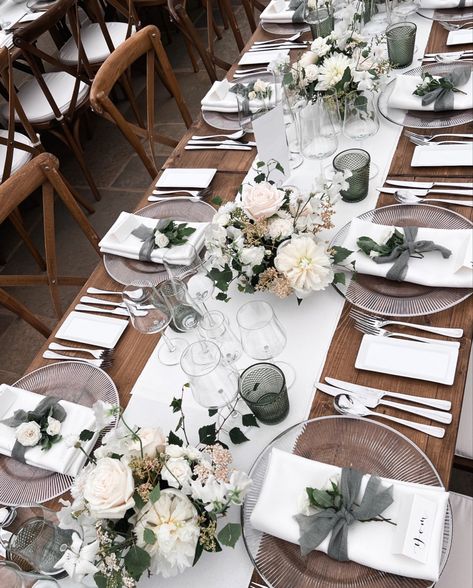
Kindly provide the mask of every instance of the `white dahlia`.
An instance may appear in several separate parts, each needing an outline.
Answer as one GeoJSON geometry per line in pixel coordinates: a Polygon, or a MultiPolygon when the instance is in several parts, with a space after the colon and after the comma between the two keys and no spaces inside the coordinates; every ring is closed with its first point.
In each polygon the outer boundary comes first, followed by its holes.
{"type": "Polygon", "coordinates": [[[336,85],[342,78],[347,67],[351,68],[353,64],[351,60],[344,54],[333,54],[325,59],[322,65],[320,66],[318,76],[319,81],[317,89],[326,90],[336,85]]]}

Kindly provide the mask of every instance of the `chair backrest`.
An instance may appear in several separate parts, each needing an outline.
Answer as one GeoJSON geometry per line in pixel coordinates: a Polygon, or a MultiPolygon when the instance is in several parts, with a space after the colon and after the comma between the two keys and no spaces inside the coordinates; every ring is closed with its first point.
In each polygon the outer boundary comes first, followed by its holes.
{"type": "Polygon", "coordinates": [[[123,43],[107,58],[98,71],[91,86],[90,100],[93,110],[116,124],[124,136],[128,140],[142,160],[151,177],[156,177],[158,170],[155,160],[154,143],[159,142],[173,147],[177,145],[177,141],[156,132],[154,128],[155,124],[155,73],[157,72],[174,98],[187,128],[192,124],[192,118],[183,97],[171,65],[161,42],[159,30],[154,26],[150,25],[140,30],[123,43]],[[114,104],[110,97],[111,90],[124,76],[129,68],[142,56],[146,56],[146,123],[136,124],[128,121],[114,104]],[[151,149],[152,159],[146,152],[141,141],[144,137],[147,140],[151,149]]]}

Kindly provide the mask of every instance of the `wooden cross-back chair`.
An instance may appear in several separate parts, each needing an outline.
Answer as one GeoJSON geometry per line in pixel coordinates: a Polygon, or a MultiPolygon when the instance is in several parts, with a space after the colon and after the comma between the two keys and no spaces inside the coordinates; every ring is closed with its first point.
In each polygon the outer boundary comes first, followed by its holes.
{"type": "MultiPolygon", "coordinates": [[[[21,50],[20,58],[25,61],[30,75],[26,82],[21,84],[16,95],[26,118],[36,133],[48,132],[60,139],[73,153],[90,188],[96,199],[100,200],[100,194],[86,162],[80,140],[80,123],[89,110],[89,91],[91,82],[87,73],[91,68],[81,42],[77,0],[59,0],[35,20],[16,30],[13,37],[14,44],[21,50]],[[67,22],[71,23],[78,49],[78,62],[73,66],[60,61],[55,51],[48,51],[39,47],[37,40],[43,35],[49,32],[58,47],[66,42],[71,35],[67,22]]],[[[7,109],[3,108],[0,112],[5,118],[8,114],[7,109]]],[[[17,114],[16,122],[21,122],[17,114]]]]}
{"type": "MultiPolygon", "coordinates": [[[[207,23],[207,43],[205,46],[198,32],[187,11],[186,0],[167,0],[170,14],[173,21],[180,30],[186,40],[197,52],[200,57],[209,76],[211,82],[218,80],[216,66],[228,72],[232,64],[217,56],[215,50],[215,25],[214,21],[212,0],[206,0],[205,3],[207,23]]],[[[218,0],[222,14],[229,23],[231,28],[239,51],[243,51],[244,43],[240,30],[231,5],[230,0],[218,0]]],[[[250,25],[253,31],[256,29],[252,10],[249,4],[249,0],[242,0],[245,10],[250,21],[250,25]]]]}
{"type": "Polygon", "coordinates": [[[173,147],[177,145],[177,141],[155,131],[155,75],[157,65],[168,89],[175,100],[185,124],[188,128],[192,123],[192,118],[185,102],[168,58],[161,41],[159,30],[150,24],[133,35],[113,52],[102,65],[95,77],[91,89],[90,98],[92,109],[114,123],[136,151],[152,178],[156,176],[159,171],[155,161],[154,143],[158,142],[173,147]],[[146,124],[140,126],[127,120],[110,98],[111,91],[127,70],[142,56],[146,56],[146,124]],[[147,155],[142,139],[148,143],[152,156],[147,155]]]}
{"type": "Polygon", "coordinates": [[[41,189],[42,194],[45,260],[45,273],[31,275],[6,275],[0,272],[0,303],[25,320],[47,337],[51,331],[31,311],[7,292],[4,288],[13,287],[48,285],[53,305],[59,319],[62,315],[62,310],[59,292],[59,285],[81,285],[88,279],[84,277],[59,275],[56,253],[55,236],[54,201],[55,193],[61,199],[95,250],[100,255],[98,244],[99,237],[90,225],[59,172],[59,161],[50,153],[42,153],[34,158],[0,185],[0,223],[10,216],[12,212],[34,192],[41,189]]]}

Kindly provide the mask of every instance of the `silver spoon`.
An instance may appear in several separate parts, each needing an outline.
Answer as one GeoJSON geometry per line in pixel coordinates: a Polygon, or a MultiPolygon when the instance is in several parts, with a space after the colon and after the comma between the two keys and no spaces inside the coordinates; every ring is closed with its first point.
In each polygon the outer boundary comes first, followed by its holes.
{"type": "Polygon", "coordinates": [[[242,130],[239,130],[235,132],[230,134],[223,134],[209,135],[203,136],[199,135],[195,135],[190,138],[193,140],[203,140],[208,139],[219,138],[224,137],[230,139],[238,139],[244,136],[244,135],[246,131],[242,130]]]}
{"type": "Polygon", "coordinates": [[[417,430],[438,438],[443,438],[445,434],[445,428],[428,425],[425,425],[411,421],[372,411],[367,408],[359,400],[348,394],[340,394],[335,397],[333,403],[335,409],[339,414],[357,417],[377,416],[417,430]]]}
{"type": "Polygon", "coordinates": [[[402,204],[410,204],[429,203],[433,202],[451,204],[462,206],[473,207],[473,202],[465,200],[457,200],[429,198],[424,198],[416,196],[404,190],[397,190],[394,195],[395,200],[402,204]]]}
{"type": "Polygon", "coordinates": [[[444,28],[449,31],[453,31],[461,29],[466,26],[469,25],[473,25],[473,22],[467,22],[460,24],[454,24],[449,22],[443,21],[439,21],[439,24],[444,28]]]}

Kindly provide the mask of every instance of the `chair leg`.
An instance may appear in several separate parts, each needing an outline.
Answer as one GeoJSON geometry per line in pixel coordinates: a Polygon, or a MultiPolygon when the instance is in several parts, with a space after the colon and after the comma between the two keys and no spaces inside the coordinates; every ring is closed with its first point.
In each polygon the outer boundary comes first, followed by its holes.
{"type": "Polygon", "coordinates": [[[47,183],[43,185],[43,212],[44,234],[45,251],[47,266],[48,283],[53,305],[59,319],[62,315],[62,309],[58,285],[57,264],[55,241],[54,203],[54,192],[51,184],[47,183]]]}
{"type": "Polygon", "coordinates": [[[251,32],[254,33],[257,27],[255,17],[254,18],[253,6],[250,0],[242,0],[242,2],[247,18],[250,28],[251,32]]]}
{"type": "Polygon", "coordinates": [[[184,41],[186,48],[188,54],[193,68],[194,73],[195,73],[199,72],[199,68],[191,45],[189,41],[184,36],[184,41]]]}
{"type": "Polygon", "coordinates": [[[24,225],[21,215],[18,209],[16,209],[10,214],[9,218],[14,227],[21,238],[30,252],[37,264],[39,268],[43,271],[46,269],[46,265],[45,261],[34,244],[24,225]]]}
{"type": "Polygon", "coordinates": [[[35,315],[25,306],[17,300],[11,296],[4,290],[0,288],[0,305],[2,305],[9,310],[28,323],[45,337],[49,337],[52,331],[35,315]]]}

